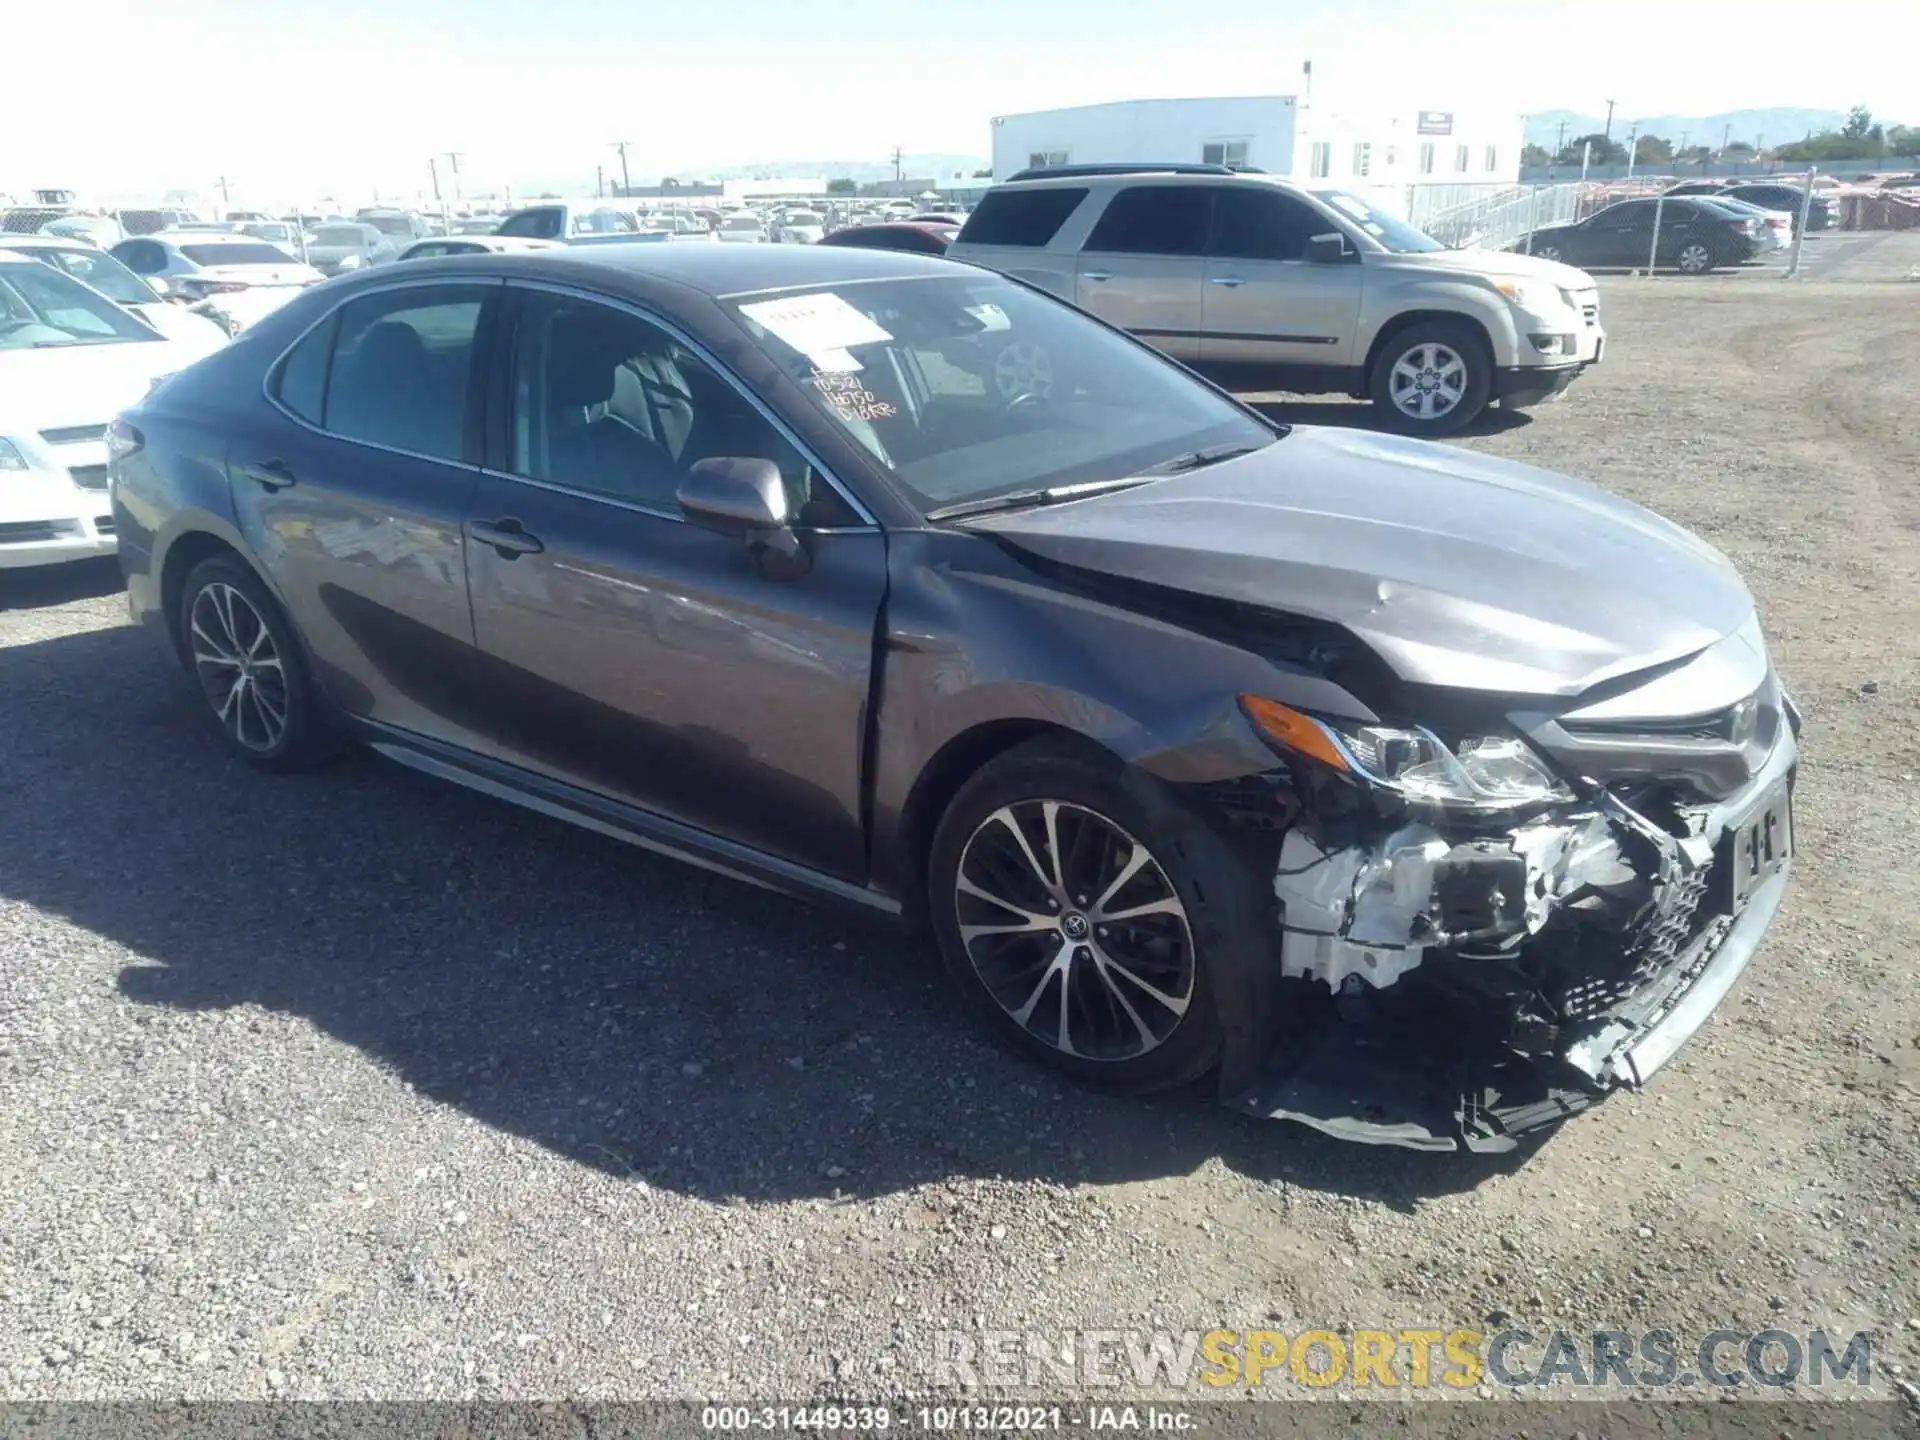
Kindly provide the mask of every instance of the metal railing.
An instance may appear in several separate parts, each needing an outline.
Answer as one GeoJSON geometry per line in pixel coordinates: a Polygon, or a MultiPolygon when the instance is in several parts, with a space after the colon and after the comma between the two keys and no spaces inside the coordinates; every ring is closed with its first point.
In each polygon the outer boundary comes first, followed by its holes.
{"type": "Polygon", "coordinates": [[[1478,247],[1496,249],[1507,247],[1539,227],[1580,218],[1584,187],[1577,183],[1551,185],[1506,187],[1492,193],[1423,214],[1417,195],[1409,207],[1409,220],[1442,244],[1457,248],[1478,247]]]}

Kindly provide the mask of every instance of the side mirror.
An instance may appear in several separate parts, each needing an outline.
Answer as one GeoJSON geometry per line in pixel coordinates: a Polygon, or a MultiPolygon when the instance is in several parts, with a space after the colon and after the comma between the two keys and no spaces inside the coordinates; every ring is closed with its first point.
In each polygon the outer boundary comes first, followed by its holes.
{"type": "Polygon", "coordinates": [[[761,457],[712,457],[696,462],[677,491],[677,500],[690,523],[747,543],[771,578],[792,578],[807,569],[806,553],[792,527],[793,516],[785,486],[775,463],[761,457]]]}
{"type": "Polygon", "coordinates": [[[1352,254],[1344,236],[1337,232],[1309,236],[1305,249],[1305,259],[1312,263],[1329,264],[1344,263],[1352,254]]]}

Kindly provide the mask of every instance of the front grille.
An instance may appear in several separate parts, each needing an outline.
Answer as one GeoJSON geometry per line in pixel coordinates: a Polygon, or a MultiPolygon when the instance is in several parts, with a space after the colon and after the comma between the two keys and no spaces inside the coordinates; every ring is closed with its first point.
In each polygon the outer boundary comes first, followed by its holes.
{"type": "Polygon", "coordinates": [[[1638,719],[1620,722],[1604,721],[1579,722],[1562,720],[1562,727],[1570,736],[1603,740],[1624,738],[1641,739],[1682,739],[1739,743],[1743,730],[1750,731],[1756,702],[1752,696],[1718,712],[1672,719],[1638,719]]]}
{"type": "Polygon", "coordinates": [[[99,441],[104,439],[108,428],[105,424],[53,428],[41,431],[40,438],[49,445],[59,445],[99,441]]]}
{"type": "Polygon", "coordinates": [[[70,467],[69,473],[75,484],[82,489],[97,491],[105,491],[109,485],[108,468],[105,464],[70,467]]]}
{"type": "Polygon", "coordinates": [[[0,544],[16,544],[52,541],[77,533],[77,525],[72,522],[10,522],[0,524],[0,544]]]}

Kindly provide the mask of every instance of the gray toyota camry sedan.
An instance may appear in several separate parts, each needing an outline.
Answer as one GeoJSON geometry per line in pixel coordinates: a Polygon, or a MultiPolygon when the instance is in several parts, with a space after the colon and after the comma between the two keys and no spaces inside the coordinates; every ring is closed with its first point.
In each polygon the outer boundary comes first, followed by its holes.
{"type": "Polygon", "coordinates": [[[1207,1078],[1224,1104],[1366,1142],[1490,1150],[1653,1076],[1727,995],[1777,912],[1789,875],[1798,718],[1770,663],[1749,593],[1724,556],[1661,518],[1582,483],[1429,443],[1271,423],[1119,331],[1000,275],[907,254],[824,247],[610,247],[424,261],[319,285],[152,393],[111,428],[112,498],[133,613],[177,655],[209,720],[237,756],[268,771],[314,765],[354,742],[404,765],[760,885],[866,908],[924,929],[987,1023],[1026,1055],[1097,1084],[1143,1091],[1207,1078]]]}

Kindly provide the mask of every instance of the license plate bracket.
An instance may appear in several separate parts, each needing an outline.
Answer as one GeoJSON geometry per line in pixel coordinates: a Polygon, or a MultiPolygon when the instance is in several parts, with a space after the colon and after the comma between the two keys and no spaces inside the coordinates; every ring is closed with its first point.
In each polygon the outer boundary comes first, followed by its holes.
{"type": "Polygon", "coordinates": [[[1720,843],[1719,862],[1729,880],[1729,913],[1738,914],[1755,891],[1780,871],[1792,857],[1793,839],[1790,783],[1784,778],[1766,791],[1738,820],[1730,824],[1720,843]]]}

